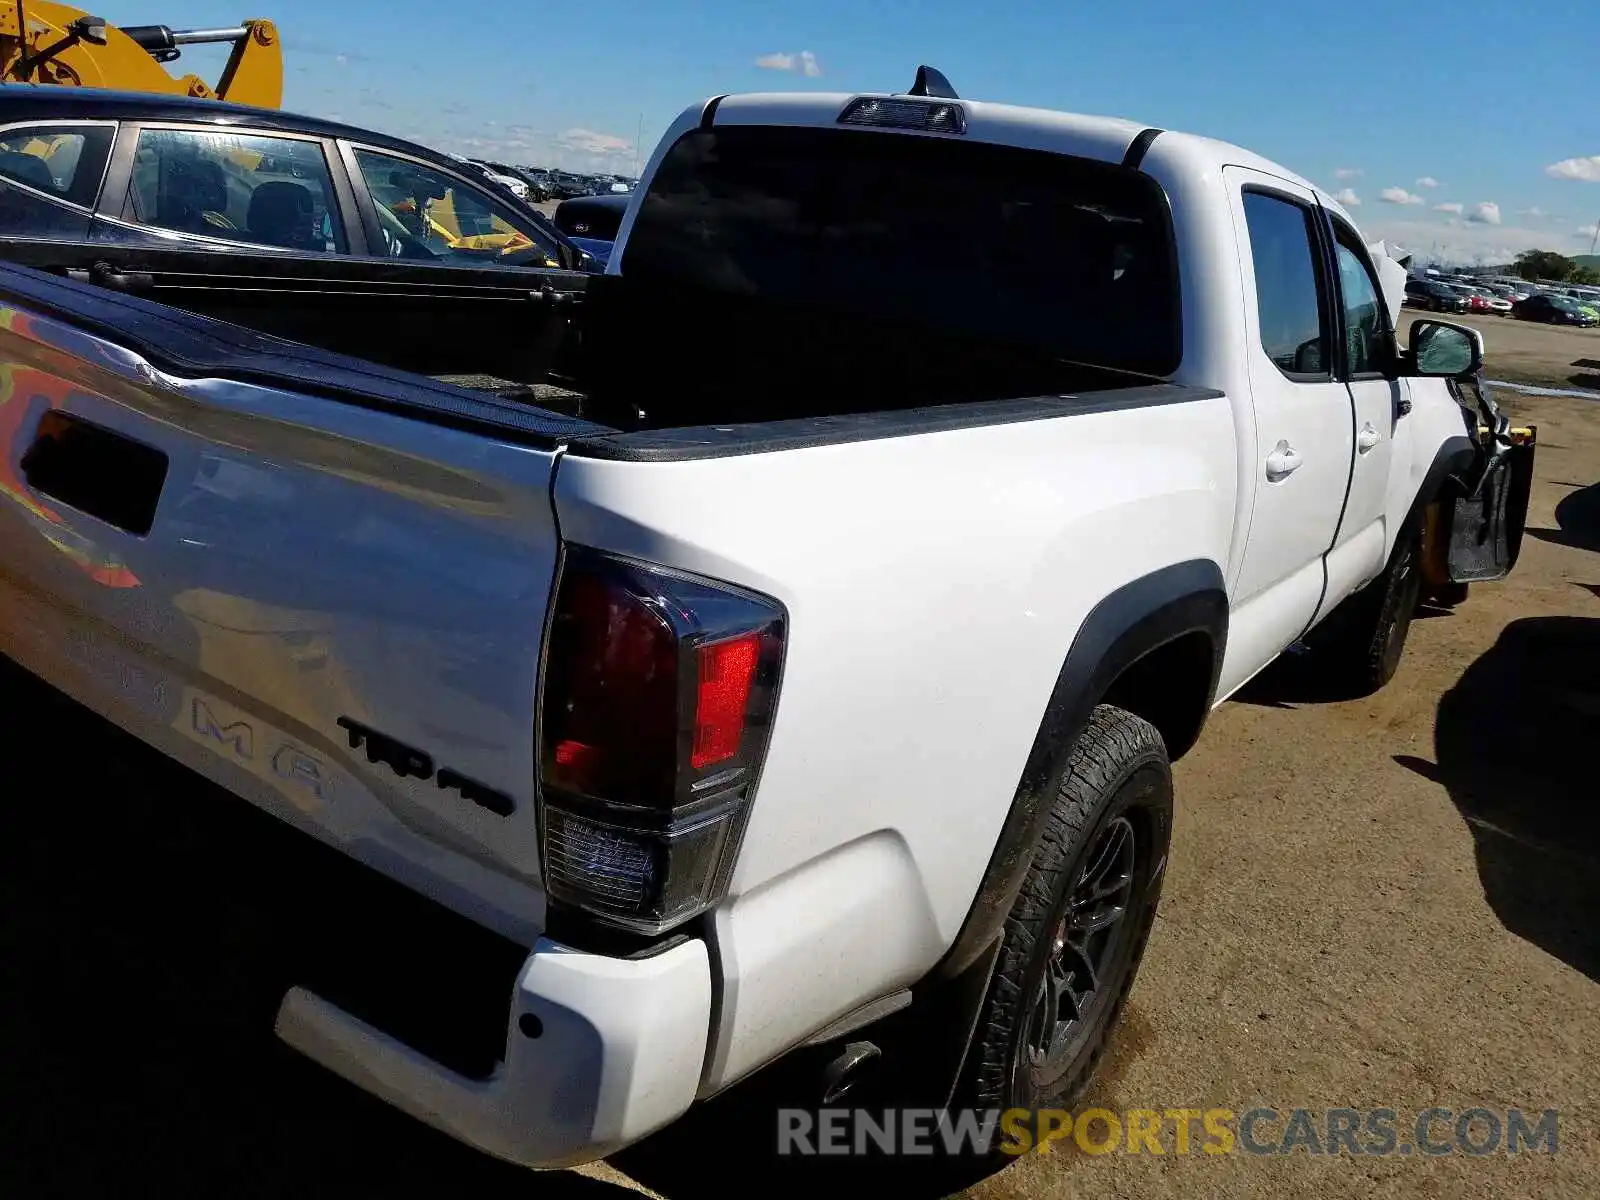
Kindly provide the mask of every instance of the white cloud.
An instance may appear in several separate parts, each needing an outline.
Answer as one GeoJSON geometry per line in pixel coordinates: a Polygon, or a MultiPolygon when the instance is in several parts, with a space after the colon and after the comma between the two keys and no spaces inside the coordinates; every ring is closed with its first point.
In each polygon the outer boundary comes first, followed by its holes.
{"type": "Polygon", "coordinates": [[[1482,202],[1473,207],[1471,212],[1467,214],[1467,220],[1475,223],[1498,226],[1502,223],[1502,215],[1498,204],[1491,202],[1482,202]]]}
{"type": "Polygon", "coordinates": [[[1538,219],[1551,215],[1538,207],[1534,206],[1524,210],[1519,210],[1518,215],[1538,219]]]}
{"type": "Polygon", "coordinates": [[[1416,186],[1421,188],[1432,189],[1437,188],[1441,185],[1438,180],[1430,176],[1425,176],[1416,180],[1416,186]]]}
{"type": "Polygon", "coordinates": [[[1403,205],[1420,205],[1426,202],[1422,197],[1408,192],[1404,189],[1399,187],[1384,188],[1380,193],[1380,198],[1388,203],[1403,205]]]}
{"type": "Polygon", "coordinates": [[[807,50],[796,53],[777,52],[760,56],[754,61],[757,67],[765,69],[789,72],[798,71],[807,77],[813,78],[820,77],[823,73],[817,58],[813,52],[807,50]]]}
{"type": "Polygon", "coordinates": [[[1600,182],[1600,154],[1586,157],[1575,157],[1552,164],[1545,169],[1545,173],[1553,178],[1591,182],[1600,182]]]}
{"type": "Polygon", "coordinates": [[[1448,224],[1439,222],[1431,213],[1410,214],[1407,210],[1381,206],[1369,213],[1370,219],[1362,222],[1362,231],[1369,241],[1380,238],[1416,251],[1419,261],[1438,261],[1463,264],[1507,264],[1522,250],[1559,248],[1559,235],[1553,236],[1549,231],[1510,226],[1492,226],[1470,223],[1451,217],[1448,224]]]}
{"type": "Polygon", "coordinates": [[[1464,211],[1464,204],[1457,202],[1446,202],[1434,206],[1434,210],[1436,211],[1461,215],[1464,211]]]}
{"type": "Polygon", "coordinates": [[[1334,199],[1344,206],[1349,207],[1359,206],[1362,202],[1354,189],[1347,187],[1334,194],[1334,199]]]}
{"type": "Polygon", "coordinates": [[[561,133],[556,140],[559,147],[577,154],[613,159],[632,157],[634,153],[634,144],[626,138],[580,128],[573,128],[561,133]]]}
{"type": "Polygon", "coordinates": [[[347,66],[350,62],[348,55],[342,54],[335,55],[335,61],[336,65],[343,67],[347,66]]]}
{"type": "Polygon", "coordinates": [[[1580,227],[1573,236],[1593,243],[1597,236],[1597,231],[1600,231],[1600,223],[1580,227]]]}
{"type": "Polygon", "coordinates": [[[1349,180],[1359,178],[1364,175],[1364,171],[1359,168],[1337,168],[1334,173],[1334,177],[1339,180],[1349,180]]]}

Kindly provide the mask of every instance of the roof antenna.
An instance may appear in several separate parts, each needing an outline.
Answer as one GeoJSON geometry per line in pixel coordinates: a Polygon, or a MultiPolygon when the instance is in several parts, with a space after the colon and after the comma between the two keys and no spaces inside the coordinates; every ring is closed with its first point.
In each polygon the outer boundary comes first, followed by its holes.
{"type": "Polygon", "coordinates": [[[908,95],[947,99],[959,99],[958,95],[946,76],[938,70],[926,65],[920,65],[917,70],[915,81],[908,95]]]}

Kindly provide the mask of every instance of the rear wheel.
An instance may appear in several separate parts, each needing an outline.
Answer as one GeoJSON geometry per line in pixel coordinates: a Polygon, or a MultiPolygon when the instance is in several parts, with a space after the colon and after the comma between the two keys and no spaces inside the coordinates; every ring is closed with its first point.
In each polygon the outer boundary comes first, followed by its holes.
{"type": "Polygon", "coordinates": [[[1031,867],[1004,928],[1003,942],[957,1095],[981,1110],[1071,1104],[1092,1077],[1133,982],[1157,907],[1170,839],[1172,804],[1171,772],[1163,739],[1149,722],[1113,706],[1096,707],[1059,780],[1045,830],[1034,848],[1031,867]]]}

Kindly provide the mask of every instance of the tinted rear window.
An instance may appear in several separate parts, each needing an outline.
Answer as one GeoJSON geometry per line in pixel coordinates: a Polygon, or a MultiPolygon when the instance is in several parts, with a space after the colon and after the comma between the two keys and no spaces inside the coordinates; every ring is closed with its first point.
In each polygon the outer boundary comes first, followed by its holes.
{"type": "Polygon", "coordinates": [[[711,290],[887,318],[914,319],[972,335],[1039,347],[1063,358],[1166,376],[1181,358],[1180,300],[1168,205],[1160,186],[1139,172],[1089,160],[944,138],[837,129],[729,127],[688,134],[669,151],[651,183],[626,247],[622,275],[650,283],[682,282],[711,290]]]}

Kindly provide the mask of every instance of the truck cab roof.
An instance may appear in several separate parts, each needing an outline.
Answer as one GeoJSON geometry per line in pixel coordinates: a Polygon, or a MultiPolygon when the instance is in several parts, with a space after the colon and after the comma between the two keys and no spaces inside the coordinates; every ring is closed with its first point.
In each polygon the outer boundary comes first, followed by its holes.
{"type": "MultiPolygon", "coordinates": [[[[1324,206],[1350,216],[1329,193],[1283,166],[1236,145],[1199,135],[1172,131],[1131,119],[1075,113],[960,98],[948,102],[960,105],[965,114],[967,140],[1075,156],[1110,163],[1137,162],[1154,138],[1181,140],[1191,162],[1215,167],[1240,166],[1270,174],[1313,191],[1324,206]]],[[[755,93],[724,96],[692,109],[699,121],[724,125],[836,126],[846,106],[864,100],[893,101],[908,97],[886,93],[755,93]]]]}

